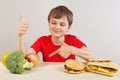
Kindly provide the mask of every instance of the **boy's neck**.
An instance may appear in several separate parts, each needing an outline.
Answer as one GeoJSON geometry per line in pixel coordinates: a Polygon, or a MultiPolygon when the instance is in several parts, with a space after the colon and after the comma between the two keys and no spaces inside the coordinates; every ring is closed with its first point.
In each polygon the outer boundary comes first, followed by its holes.
{"type": "Polygon", "coordinates": [[[61,45],[61,42],[65,41],[64,40],[64,36],[60,37],[52,37],[52,43],[55,45],[61,45]]]}

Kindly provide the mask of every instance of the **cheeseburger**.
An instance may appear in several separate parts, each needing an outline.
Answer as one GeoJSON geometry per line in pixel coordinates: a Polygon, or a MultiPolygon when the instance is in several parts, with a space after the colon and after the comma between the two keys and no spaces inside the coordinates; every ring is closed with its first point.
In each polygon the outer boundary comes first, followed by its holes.
{"type": "Polygon", "coordinates": [[[70,59],[69,59],[65,61],[64,67],[64,71],[68,73],[74,74],[78,74],[79,73],[84,72],[85,66],[82,62],[77,61],[70,59]]]}

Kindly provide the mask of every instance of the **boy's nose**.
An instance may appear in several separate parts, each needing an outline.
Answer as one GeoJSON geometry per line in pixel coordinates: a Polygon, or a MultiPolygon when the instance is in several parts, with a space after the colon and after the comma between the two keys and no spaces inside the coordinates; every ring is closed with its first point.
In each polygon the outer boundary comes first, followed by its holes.
{"type": "Polygon", "coordinates": [[[58,25],[57,23],[56,28],[59,29],[60,27],[59,23],[58,25]]]}

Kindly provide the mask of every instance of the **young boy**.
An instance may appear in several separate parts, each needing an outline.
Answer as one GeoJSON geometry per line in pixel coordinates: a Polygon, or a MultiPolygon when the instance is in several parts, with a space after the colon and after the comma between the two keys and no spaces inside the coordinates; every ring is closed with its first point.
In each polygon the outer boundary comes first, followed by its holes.
{"type": "MultiPolygon", "coordinates": [[[[95,57],[89,49],[87,49],[86,45],[80,40],[75,36],[74,35],[66,34],[70,29],[73,21],[73,16],[72,12],[65,6],[61,5],[56,7],[51,10],[48,16],[49,29],[51,34],[46,36],[42,36],[37,39],[30,47],[26,52],[26,54],[32,53],[37,54],[39,53],[37,52],[42,52],[43,57],[43,61],[46,62],[63,62],[68,59],[75,59],[75,56],[78,56],[82,58],[87,61],[92,58],[96,58],[95,57]]],[[[29,24],[25,21],[24,20],[22,16],[20,16],[20,24],[19,28],[18,35],[17,50],[23,50],[23,44],[22,40],[23,36],[26,32],[28,28],[29,24]]]]}

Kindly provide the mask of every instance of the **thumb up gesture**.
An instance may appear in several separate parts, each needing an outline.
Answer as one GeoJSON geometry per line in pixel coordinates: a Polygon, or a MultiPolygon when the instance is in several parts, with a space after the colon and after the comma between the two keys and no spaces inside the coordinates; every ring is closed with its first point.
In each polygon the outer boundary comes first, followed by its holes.
{"type": "Polygon", "coordinates": [[[20,36],[24,35],[27,31],[29,24],[29,23],[25,21],[23,16],[21,14],[20,16],[20,23],[18,31],[18,35],[20,36]]]}

